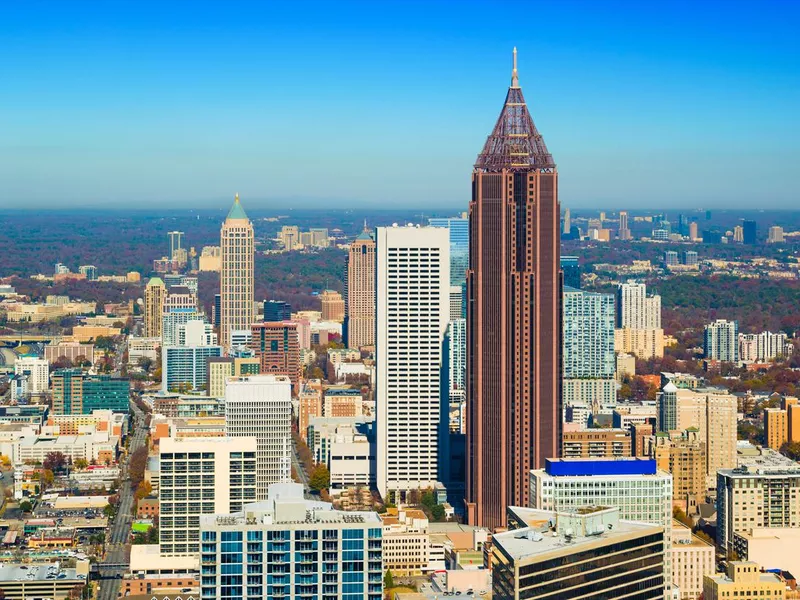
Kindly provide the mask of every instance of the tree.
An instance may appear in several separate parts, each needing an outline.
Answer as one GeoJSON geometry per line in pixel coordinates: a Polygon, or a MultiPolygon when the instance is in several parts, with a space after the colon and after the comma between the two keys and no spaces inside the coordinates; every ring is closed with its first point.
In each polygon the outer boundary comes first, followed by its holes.
{"type": "Polygon", "coordinates": [[[388,568],[384,577],[384,589],[389,590],[394,587],[394,583],[393,576],[390,570],[388,568]]]}
{"type": "Polygon", "coordinates": [[[19,505],[20,510],[25,513],[28,513],[32,511],[33,507],[31,502],[27,500],[23,500],[19,505]]]}
{"type": "Polygon", "coordinates": [[[104,507],[103,511],[104,515],[108,518],[111,518],[114,514],[114,508],[111,504],[108,504],[104,507]]]}
{"type": "Polygon", "coordinates": [[[88,462],[84,459],[83,458],[79,458],[74,461],[73,465],[75,469],[86,469],[88,465],[88,462]]]}
{"type": "Polygon", "coordinates": [[[781,448],[781,452],[788,457],[796,461],[800,461],[800,442],[793,441],[784,444],[781,448]]]}
{"type": "Polygon", "coordinates": [[[326,465],[319,463],[312,469],[309,479],[309,485],[311,489],[318,492],[329,487],[330,483],[330,473],[326,465]]]}
{"type": "Polygon", "coordinates": [[[75,358],[74,363],[75,366],[86,367],[90,367],[92,366],[90,362],[88,361],[87,357],[83,355],[80,355],[75,358]]]}
{"type": "Polygon", "coordinates": [[[144,356],[138,359],[138,366],[144,370],[149,371],[153,364],[152,360],[144,356]]]}
{"type": "Polygon", "coordinates": [[[139,500],[143,499],[149,496],[152,492],[152,485],[146,481],[142,481],[137,488],[135,496],[136,499],[139,500]]]}
{"type": "Polygon", "coordinates": [[[11,461],[9,457],[5,455],[1,454],[0,455],[0,463],[3,467],[7,467],[11,466],[11,461]]]}
{"type": "Polygon", "coordinates": [[[693,521],[680,507],[674,506],[673,509],[673,518],[691,529],[694,525],[693,521]]]}
{"type": "Polygon", "coordinates": [[[51,452],[47,454],[43,463],[44,468],[54,472],[57,471],[61,471],[67,463],[67,458],[60,450],[55,452],[51,452]]]}
{"type": "Polygon", "coordinates": [[[40,473],[40,482],[42,490],[43,491],[50,487],[53,483],[55,478],[52,470],[48,469],[43,469],[40,473]]]}
{"type": "Polygon", "coordinates": [[[72,361],[67,357],[62,355],[57,358],[53,363],[53,370],[57,370],[72,367],[73,365],[72,361]]]}

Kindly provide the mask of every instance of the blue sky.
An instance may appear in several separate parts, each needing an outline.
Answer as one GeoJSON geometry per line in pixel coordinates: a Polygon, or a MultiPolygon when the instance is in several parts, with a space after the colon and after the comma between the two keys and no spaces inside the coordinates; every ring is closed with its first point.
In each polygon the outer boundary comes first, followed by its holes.
{"type": "Polygon", "coordinates": [[[97,206],[211,207],[228,204],[236,191],[250,207],[435,207],[464,209],[469,199],[471,167],[500,110],[510,78],[511,48],[518,46],[520,81],[534,118],[558,164],[562,205],[578,208],[701,207],[786,208],[799,207],[800,107],[800,2],[760,2],[534,2],[447,2],[84,2],[27,0],[0,2],[0,207],[97,206]]]}

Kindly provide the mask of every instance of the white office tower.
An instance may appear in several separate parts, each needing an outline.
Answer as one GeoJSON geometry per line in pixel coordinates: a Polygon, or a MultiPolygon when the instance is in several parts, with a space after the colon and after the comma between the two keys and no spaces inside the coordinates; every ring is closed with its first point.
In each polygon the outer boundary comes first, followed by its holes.
{"type": "Polygon", "coordinates": [[[617,328],[624,329],[661,329],[661,297],[657,295],[647,296],[646,284],[631,281],[626,283],[619,284],[616,299],[616,308],[617,328]]]}
{"type": "Polygon", "coordinates": [[[233,378],[228,381],[225,391],[225,400],[226,432],[229,437],[255,437],[257,441],[257,462],[256,495],[258,500],[266,499],[269,484],[290,481],[291,423],[291,383],[289,377],[272,375],[252,375],[252,376],[233,378]]]}
{"type": "Polygon", "coordinates": [[[252,438],[231,439],[227,438],[162,438],[159,443],[160,480],[159,485],[159,534],[161,555],[168,556],[195,554],[199,552],[199,533],[200,515],[240,511],[244,504],[254,502],[256,479],[256,440],[252,438]]]}
{"type": "Polygon", "coordinates": [[[16,359],[14,363],[14,369],[15,375],[21,376],[23,375],[27,376],[27,393],[32,394],[44,392],[48,390],[49,386],[49,364],[47,360],[35,357],[24,356],[16,359]]]}
{"type": "Polygon", "coordinates": [[[450,264],[448,230],[435,227],[393,227],[377,228],[376,345],[377,378],[376,395],[377,431],[377,488],[386,499],[389,492],[432,487],[438,480],[439,444],[443,422],[445,433],[447,398],[442,399],[441,378],[443,341],[449,318],[450,264]]]}

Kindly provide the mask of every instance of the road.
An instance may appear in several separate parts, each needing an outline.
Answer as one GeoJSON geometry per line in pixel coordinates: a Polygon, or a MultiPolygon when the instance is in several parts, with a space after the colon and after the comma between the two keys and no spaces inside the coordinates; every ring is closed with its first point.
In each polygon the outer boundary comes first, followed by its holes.
{"type": "MultiPolygon", "coordinates": [[[[132,522],[132,514],[134,506],[134,492],[131,488],[130,481],[126,478],[119,490],[120,500],[116,516],[106,535],[106,555],[99,565],[105,578],[100,581],[100,590],[97,596],[98,600],[117,600],[121,582],[116,575],[122,576],[128,569],[123,567],[115,567],[103,568],[102,564],[115,565],[127,565],[129,561],[129,540],[132,522]]],[[[131,408],[135,425],[133,429],[128,456],[147,443],[147,431],[144,426],[145,415],[135,404],[131,403],[131,408]]],[[[127,477],[128,462],[127,458],[124,467],[124,473],[127,477]]]]}

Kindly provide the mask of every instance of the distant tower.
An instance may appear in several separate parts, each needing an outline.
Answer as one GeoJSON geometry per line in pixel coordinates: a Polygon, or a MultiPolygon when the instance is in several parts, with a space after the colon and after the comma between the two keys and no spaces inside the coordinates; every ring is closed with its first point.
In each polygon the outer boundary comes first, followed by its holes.
{"type": "Polygon", "coordinates": [[[145,337],[156,337],[160,338],[162,334],[162,317],[164,305],[166,297],[166,287],[163,281],[157,277],[153,277],[148,282],[145,288],[144,298],[145,302],[144,324],[145,328],[145,337]]]}
{"type": "Polygon", "coordinates": [[[468,342],[467,371],[467,517],[470,524],[492,529],[506,524],[506,506],[530,506],[530,471],[544,466],[545,458],[559,457],[562,419],[561,402],[561,293],[558,178],[555,162],[533,122],[518,83],[515,49],[511,84],[501,113],[476,161],[472,177],[473,196],[470,205],[470,267],[467,278],[467,338],[468,342]]]}
{"type": "Polygon", "coordinates": [[[169,242],[169,256],[170,260],[176,259],[175,252],[182,249],[182,240],[185,232],[177,231],[168,232],[169,242]]]}
{"type": "Polygon", "coordinates": [[[221,229],[220,324],[220,344],[225,348],[229,348],[231,343],[230,335],[232,330],[249,330],[255,319],[254,308],[254,229],[241,205],[237,194],[234,202],[221,229]]]}
{"type": "Polygon", "coordinates": [[[743,220],[743,243],[749,245],[755,245],[757,242],[757,223],[753,220],[743,220]]]}
{"type": "Polygon", "coordinates": [[[375,346],[375,283],[376,245],[373,235],[368,232],[365,225],[364,230],[350,246],[348,254],[347,271],[346,306],[346,321],[347,347],[352,348],[375,346]]]}
{"type": "Polygon", "coordinates": [[[631,235],[630,230],[628,224],[628,215],[627,211],[620,211],[619,216],[619,225],[618,238],[621,240],[631,240],[631,235]]]}
{"type": "Polygon", "coordinates": [[[569,235],[571,230],[571,216],[570,209],[566,208],[564,213],[563,228],[562,233],[565,235],[569,235]]]}

